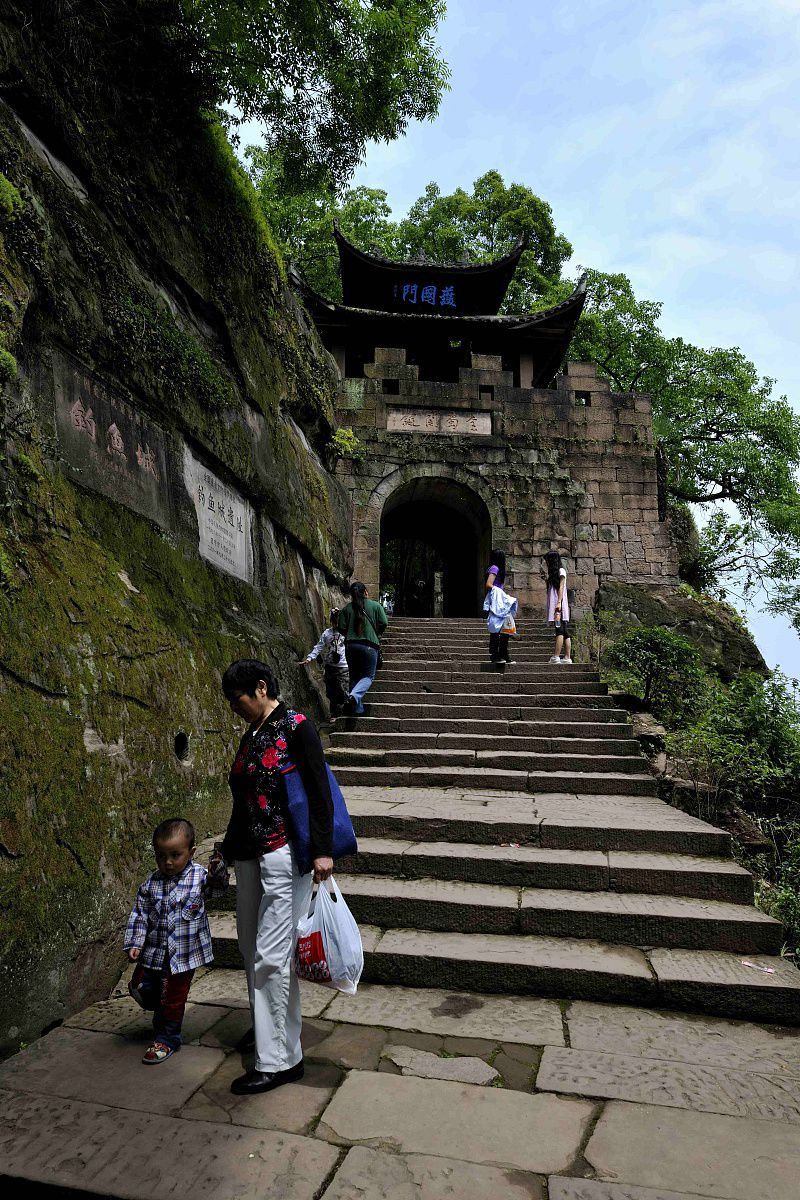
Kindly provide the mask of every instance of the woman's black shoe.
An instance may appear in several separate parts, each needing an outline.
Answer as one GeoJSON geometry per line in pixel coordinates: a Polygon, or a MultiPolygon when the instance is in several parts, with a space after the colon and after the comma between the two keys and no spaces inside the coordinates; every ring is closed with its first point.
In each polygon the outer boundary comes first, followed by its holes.
{"type": "Polygon", "coordinates": [[[304,1063],[302,1059],[298,1064],[291,1068],[277,1072],[263,1072],[253,1069],[247,1072],[233,1081],[230,1086],[231,1093],[239,1095],[252,1095],[272,1090],[284,1084],[299,1080],[304,1076],[304,1063]]]}

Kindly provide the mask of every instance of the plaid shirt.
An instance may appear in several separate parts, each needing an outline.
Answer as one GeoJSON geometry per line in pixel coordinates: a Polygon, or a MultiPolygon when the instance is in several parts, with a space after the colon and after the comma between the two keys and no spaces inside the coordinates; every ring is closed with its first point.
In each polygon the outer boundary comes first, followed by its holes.
{"type": "Polygon", "coordinates": [[[174,975],[210,963],[213,959],[210,929],[204,901],[221,895],[229,885],[227,867],[212,875],[197,863],[191,861],[178,877],[167,877],[156,871],[140,886],[127,925],[123,949],[141,947],[140,964],[154,970],[167,970],[174,975]]]}

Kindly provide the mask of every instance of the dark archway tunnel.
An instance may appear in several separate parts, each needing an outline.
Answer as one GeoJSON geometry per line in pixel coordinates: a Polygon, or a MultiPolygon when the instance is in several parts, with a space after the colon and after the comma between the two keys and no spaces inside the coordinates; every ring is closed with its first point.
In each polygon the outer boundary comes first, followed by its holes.
{"type": "Polygon", "coordinates": [[[396,615],[428,617],[438,615],[450,617],[479,615],[483,598],[483,569],[488,561],[492,535],[490,514],[483,500],[470,488],[452,479],[426,477],[405,483],[387,498],[381,518],[381,591],[393,594],[396,615]]]}

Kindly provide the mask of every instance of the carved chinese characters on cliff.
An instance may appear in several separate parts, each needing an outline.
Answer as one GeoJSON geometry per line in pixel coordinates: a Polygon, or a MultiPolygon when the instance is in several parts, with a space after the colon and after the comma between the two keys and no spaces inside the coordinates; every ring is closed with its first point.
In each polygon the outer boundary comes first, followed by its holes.
{"type": "Polygon", "coordinates": [[[110,385],[71,359],[58,357],[54,363],[55,414],[63,470],[73,482],[108,496],[167,528],[171,526],[171,499],[168,485],[164,436],[159,428],[146,420],[110,385]]]}
{"type": "Polygon", "coordinates": [[[214,565],[247,582],[253,582],[252,521],[252,508],[247,500],[221,480],[185,447],[184,452],[184,483],[194,502],[198,522],[200,555],[214,565]]]}
{"type": "Polygon", "coordinates": [[[466,435],[492,436],[491,413],[466,411],[392,407],[387,410],[387,430],[391,432],[444,435],[466,435]]]}

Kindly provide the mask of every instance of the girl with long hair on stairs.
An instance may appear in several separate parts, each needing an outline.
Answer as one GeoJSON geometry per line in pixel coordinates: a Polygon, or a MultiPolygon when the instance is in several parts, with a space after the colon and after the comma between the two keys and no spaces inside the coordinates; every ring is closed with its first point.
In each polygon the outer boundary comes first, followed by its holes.
{"type": "Polygon", "coordinates": [[[559,553],[552,550],[543,556],[546,575],[547,601],[547,619],[553,626],[555,637],[553,654],[549,660],[551,664],[571,664],[570,606],[567,591],[567,573],[559,553]]]}

